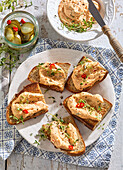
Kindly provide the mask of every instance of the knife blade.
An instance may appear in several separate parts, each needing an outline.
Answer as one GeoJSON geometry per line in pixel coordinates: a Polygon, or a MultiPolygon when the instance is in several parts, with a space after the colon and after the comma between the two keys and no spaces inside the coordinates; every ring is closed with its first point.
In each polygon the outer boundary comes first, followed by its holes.
{"type": "Polygon", "coordinates": [[[121,45],[118,41],[112,34],[110,28],[109,29],[108,25],[106,25],[99,12],[96,7],[92,1],[93,0],[88,0],[89,4],[89,10],[92,15],[97,22],[102,28],[103,33],[107,35],[108,38],[110,43],[117,54],[121,61],[122,63],[123,61],[123,49],[121,45]]]}
{"type": "Polygon", "coordinates": [[[88,0],[89,4],[89,10],[90,12],[94,18],[98,23],[102,28],[105,24],[106,25],[99,12],[92,1],[93,0],[88,0]]]}

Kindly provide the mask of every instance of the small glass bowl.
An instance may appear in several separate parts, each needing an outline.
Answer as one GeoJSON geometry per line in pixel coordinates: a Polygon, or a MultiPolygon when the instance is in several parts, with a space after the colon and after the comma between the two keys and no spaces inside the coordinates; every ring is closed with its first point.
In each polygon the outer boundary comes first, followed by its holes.
{"type": "Polygon", "coordinates": [[[5,16],[5,17],[2,22],[1,26],[1,30],[2,36],[7,44],[8,44],[8,46],[15,50],[22,50],[20,51],[25,52],[33,48],[38,38],[39,34],[39,25],[37,19],[31,14],[25,11],[14,11],[16,12],[12,12],[5,16]],[[20,23],[21,19],[24,19],[24,21],[29,22],[30,22],[34,25],[35,29],[35,31],[34,29],[35,34],[34,38],[30,41],[23,44],[15,44],[7,40],[4,34],[4,30],[7,25],[7,21],[10,20],[14,20],[14,19],[18,20],[20,23]]]}

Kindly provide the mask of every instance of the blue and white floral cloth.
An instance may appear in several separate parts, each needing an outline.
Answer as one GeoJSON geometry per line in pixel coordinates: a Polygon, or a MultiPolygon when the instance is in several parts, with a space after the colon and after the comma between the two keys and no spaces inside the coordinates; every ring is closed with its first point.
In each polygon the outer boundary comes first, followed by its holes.
{"type": "Polygon", "coordinates": [[[27,154],[28,155],[35,156],[41,158],[53,160],[81,166],[92,167],[97,167],[106,168],[108,167],[113,149],[114,143],[117,120],[119,112],[120,99],[121,89],[122,86],[121,81],[123,78],[123,65],[120,61],[119,59],[113,51],[109,49],[102,48],[98,48],[89,46],[76,43],[64,42],[58,41],[54,41],[47,39],[40,39],[29,57],[35,54],[51,48],[67,48],[81,51],[85,52],[89,54],[95,59],[97,60],[108,70],[112,80],[114,86],[116,99],[115,102],[115,106],[114,113],[111,119],[109,124],[103,133],[96,142],[95,142],[86,148],[86,151],[84,155],[75,157],[69,156],[59,152],[60,153],[49,152],[42,150],[38,149],[35,147],[29,144],[26,140],[21,137],[15,127],[8,124],[6,120],[6,113],[7,99],[7,95],[0,109],[0,155],[4,160],[8,158],[8,156],[12,153],[13,149],[15,153],[27,154]]]}

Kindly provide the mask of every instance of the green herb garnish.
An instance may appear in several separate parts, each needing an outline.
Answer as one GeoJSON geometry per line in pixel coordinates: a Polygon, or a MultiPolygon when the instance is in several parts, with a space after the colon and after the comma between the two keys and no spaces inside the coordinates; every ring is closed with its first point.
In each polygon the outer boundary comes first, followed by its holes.
{"type": "Polygon", "coordinates": [[[24,124],[23,117],[22,115],[20,118],[20,120],[22,123],[23,124],[24,124]]]}
{"type": "Polygon", "coordinates": [[[40,63],[36,66],[39,67],[43,65],[44,65],[44,63],[40,63]]]}
{"type": "Polygon", "coordinates": [[[17,108],[18,111],[22,111],[22,109],[21,108],[17,108]]]}
{"type": "Polygon", "coordinates": [[[80,140],[78,139],[77,138],[74,142],[74,144],[78,141],[80,140]]]}
{"type": "Polygon", "coordinates": [[[62,22],[61,26],[63,30],[64,26],[70,31],[72,30],[76,32],[83,33],[81,32],[85,32],[89,29],[92,28],[93,23],[94,25],[93,18],[91,18],[90,21],[85,21],[85,19],[83,19],[83,24],[80,23],[76,24],[73,22],[71,23],[74,23],[70,25],[63,23],[62,22]]]}
{"type": "Polygon", "coordinates": [[[55,72],[51,72],[51,75],[54,76],[55,74],[55,72]]]}
{"type": "Polygon", "coordinates": [[[50,90],[48,89],[47,88],[44,92],[44,94],[48,91],[50,90]]]}
{"type": "Polygon", "coordinates": [[[9,118],[11,118],[16,121],[17,124],[21,122],[24,124],[23,117],[22,115],[19,119],[15,116],[14,115],[10,115],[9,118]]]}
{"type": "Polygon", "coordinates": [[[101,106],[98,106],[98,110],[101,111],[101,106]]]}
{"type": "Polygon", "coordinates": [[[57,68],[57,70],[62,70],[59,68],[57,68]]]}
{"type": "Polygon", "coordinates": [[[35,142],[32,144],[36,144],[39,145],[39,143],[36,139],[35,142]]]}
{"type": "Polygon", "coordinates": [[[79,61],[79,65],[81,65],[85,63],[85,61],[81,61],[80,63],[79,61]]]}
{"type": "Polygon", "coordinates": [[[26,0],[19,1],[15,0],[3,0],[5,1],[1,1],[0,6],[0,12],[1,12],[8,9],[12,9],[13,12],[16,8],[17,6],[19,8],[23,6],[26,8],[30,6],[32,6],[32,2],[31,0],[29,4],[26,0]]]}
{"type": "Polygon", "coordinates": [[[79,103],[84,103],[85,105],[86,101],[81,99],[80,98],[79,103]]]}
{"type": "Polygon", "coordinates": [[[8,44],[3,43],[1,45],[0,43],[0,56],[3,56],[1,54],[4,54],[4,57],[1,58],[0,61],[0,66],[1,66],[10,71],[11,72],[13,68],[18,66],[19,63],[16,64],[17,61],[19,61],[20,52],[12,49],[7,45],[8,44]]]}
{"type": "Polygon", "coordinates": [[[55,97],[51,96],[52,97],[47,97],[50,98],[55,99],[55,97]]]}

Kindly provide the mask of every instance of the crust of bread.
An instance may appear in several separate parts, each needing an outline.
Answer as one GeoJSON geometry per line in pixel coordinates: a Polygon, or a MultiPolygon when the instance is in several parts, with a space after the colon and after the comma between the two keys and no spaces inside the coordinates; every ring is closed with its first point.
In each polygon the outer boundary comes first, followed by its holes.
{"type": "MultiPolygon", "coordinates": [[[[100,81],[95,82],[94,85],[86,88],[81,91],[77,90],[74,85],[71,77],[73,72],[72,72],[68,78],[68,79],[65,86],[67,90],[73,93],[79,93],[83,91],[87,92],[88,91],[94,86],[99,83],[103,81],[106,77],[108,73],[109,72],[105,69],[103,69],[107,72],[106,73],[102,80],[100,81]]],[[[84,55],[78,63],[77,65],[78,67],[79,63],[85,58],[84,55]]]]}
{"type": "MultiPolygon", "coordinates": [[[[34,83],[30,84],[26,86],[17,94],[15,94],[15,96],[11,102],[9,104],[6,109],[6,118],[8,123],[12,125],[16,125],[17,124],[16,121],[9,117],[11,114],[12,116],[11,106],[13,101],[17,99],[17,98],[21,93],[26,92],[38,93],[42,94],[40,87],[38,83],[34,83]]],[[[24,122],[28,120],[38,116],[47,112],[49,110],[44,110],[40,111],[31,116],[26,118],[23,120],[24,122]]]]}
{"type": "Polygon", "coordinates": [[[93,130],[97,127],[104,118],[108,113],[111,109],[112,108],[112,104],[110,102],[103,98],[104,102],[104,106],[103,107],[107,109],[105,110],[102,109],[103,111],[99,113],[103,116],[102,117],[101,121],[96,121],[88,119],[83,119],[75,115],[73,115],[69,108],[67,106],[67,102],[69,98],[69,97],[73,96],[72,95],[68,97],[63,101],[63,104],[65,108],[68,112],[69,113],[74,117],[80,121],[86,126],[90,129],[93,130]]]}
{"type": "MultiPolygon", "coordinates": [[[[40,86],[46,88],[54,90],[59,92],[63,92],[66,81],[64,82],[64,86],[62,87],[57,86],[59,85],[48,85],[50,86],[46,85],[40,83],[42,82],[39,82],[40,78],[39,73],[39,69],[36,65],[30,72],[28,76],[28,80],[33,83],[36,82],[40,84],[40,86]],[[34,79],[34,76],[36,76],[36,79],[34,79]]],[[[67,63],[60,63],[56,62],[54,63],[58,65],[65,71],[66,79],[67,80],[68,71],[70,67],[71,64],[67,63]]]]}

